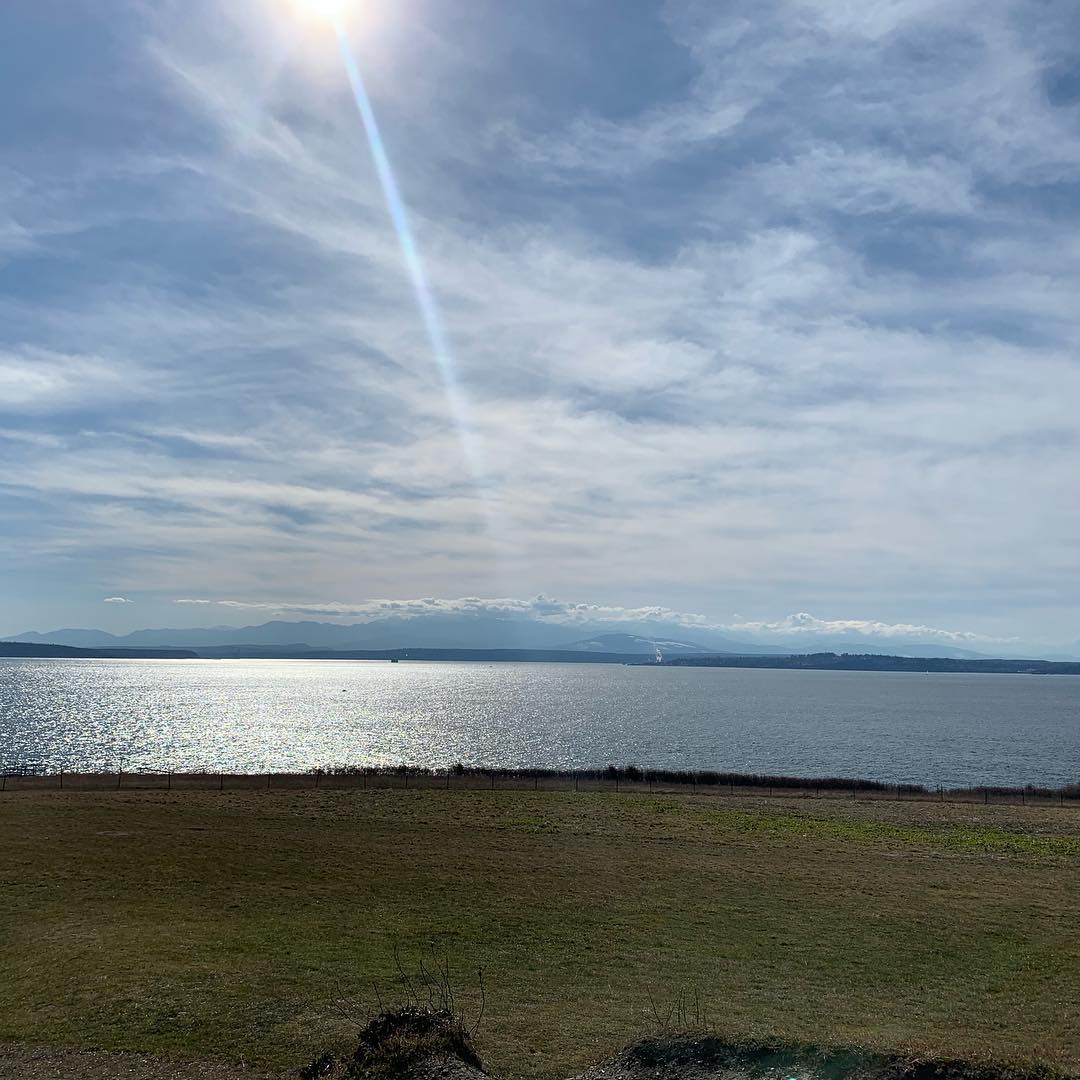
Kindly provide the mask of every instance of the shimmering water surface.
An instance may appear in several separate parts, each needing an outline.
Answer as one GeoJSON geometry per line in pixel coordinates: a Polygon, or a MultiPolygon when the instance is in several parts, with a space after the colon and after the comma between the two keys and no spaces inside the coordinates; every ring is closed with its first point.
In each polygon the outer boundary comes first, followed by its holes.
{"type": "Polygon", "coordinates": [[[58,769],[220,769],[250,771],[302,769],[337,764],[380,764],[589,767],[613,763],[817,775],[837,775],[946,784],[1005,783],[1059,784],[1080,779],[1080,677],[699,669],[579,665],[251,661],[0,660],[0,764],[31,762],[58,769]]]}

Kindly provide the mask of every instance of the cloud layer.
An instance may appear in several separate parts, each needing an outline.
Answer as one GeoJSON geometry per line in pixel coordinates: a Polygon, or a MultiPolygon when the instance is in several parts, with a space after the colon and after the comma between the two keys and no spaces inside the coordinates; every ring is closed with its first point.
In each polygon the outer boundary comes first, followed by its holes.
{"type": "Polygon", "coordinates": [[[704,616],[654,606],[635,608],[566,602],[539,595],[530,599],[468,597],[455,599],[433,598],[405,599],[372,599],[350,603],[337,601],[320,603],[275,602],[181,598],[173,602],[181,606],[214,607],[271,612],[281,614],[327,617],[362,621],[389,617],[418,618],[429,616],[473,616],[522,617],[563,624],[610,622],[671,622],[689,627],[708,625],[704,616]]]}
{"type": "Polygon", "coordinates": [[[251,0],[220,4],[121,5],[108,29],[88,13],[44,34],[32,15],[4,14],[40,46],[19,95],[34,102],[0,174],[0,445],[9,631],[76,620],[108,594],[138,599],[138,617],[158,622],[179,594],[248,610],[333,612],[310,596],[584,595],[600,610],[700,611],[707,624],[771,633],[910,631],[1066,642],[1076,639],[1080,500],[1071,497],[1079,460],[1080,108],[1076,5],[1050,0],[1033,21],[1022,4],[768,0],[763,3],[551,4],[542,14],[506,5],[409,0],[355,38],[455,354],[480,465],[470,461],[430,350],[332,42],[251,0]]]}
{"type": "Polygon", "coordinates": [[[729,623],[715,623],[703,614],[683,612],[660,607],[631,608],[561,601],[541,595],[530,599],[465,597],[461,598],[376,599],[354,602],[310,602],[306,603],[195,598],[178,598],[173,603],[187,607],[261,613],[268,616],[314,618],[354,622],[367,622],[385,618],[416,619],[445,616],[490,617],[502,619],[528,619],[556,625],[659,624],[683,628],[692,637],[694,630],[733,633],[755,641],[848,637],[854,639],[970,645],[1000,643],[997,639],[967,631],[946,630],[926,625],[894,624],[862,619],[821,619],[807,613],[796,613],[774,621],[737,620],[729,623]]]}

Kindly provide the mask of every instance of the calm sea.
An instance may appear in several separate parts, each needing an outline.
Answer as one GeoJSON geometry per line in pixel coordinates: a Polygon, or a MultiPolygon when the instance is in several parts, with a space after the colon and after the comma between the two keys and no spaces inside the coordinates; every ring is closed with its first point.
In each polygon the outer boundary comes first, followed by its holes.
{"type": "Polygon", "coordinates": [[[1010,783],[1059,784],[1080,779],[1080,677],[696,669],[582,665],[245,661],[0,660],[0,764],[35,763],[57,769],[166,769],[288,770],[343,764],[380,764],[591,767],[610,763],[724,769],[812,776],[837,775],[940,784],[1010,783]]]}

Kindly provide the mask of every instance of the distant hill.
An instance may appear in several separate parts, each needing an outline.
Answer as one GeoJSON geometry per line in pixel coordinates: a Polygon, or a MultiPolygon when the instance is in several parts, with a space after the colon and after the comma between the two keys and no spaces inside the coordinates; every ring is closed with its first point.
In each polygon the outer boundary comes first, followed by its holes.
{"type": "Polygon", "coordinates": [[[921,673],[974,673],[1066,675],[1080,675],[1080,662],[1058,662],[1024,659],[975,659],[936,657],[913,657],[873,654],[838,654],[829,652],[778,657],[752,656],[731,657],[723,656],[681,656],[664,660],[665,666],[731,667],[746,668],[857,671],[891,671],[921,673]]]}
{"type": "Polygon", "coordinates": [[[81,658],[104,659],[196,659],[198,654],[190,650],[105,648],[97,649],[78,648],[70,646],[16,642],[0,642],[0,658],[81,658]]]}
{"type": "Polygon", "coordinates": [[[245,659],[353,661],[413,661],[620,664],[636,664],[641,662],[643,653],[590,652],[578,650],[504,649],[450,649],[428,648],[389,650],[343,650],[311,649],[305,646],[287,647],[229,646],[207,647],[199,651],[174,649],[80,648],[70,646],[16,642],[0,642],[0,658],[83,659],[245,659]]]}
{"type": "Polygon", "coordinates": [[[590,638],[571,643],[567,648],[575,651],[637,654],[653,656],[659,649],[663,654],[708,653],[712,651],[698,644],[664,638],[658,639],[623,633],[598,634],[590,638]]]}
{"type": "Polygon", "coordinates": [[[191,659],[260,659],[412,661],[575,663],[816,670],[934,672],[1080,675],[1080,662],[1059,662],[1019,659],[978,659],[947,657],[911,657],[894,655],[825,653],[785,655],[719,654],[694,651],[697,647],[688,643],[640,638],[633,635],[611,634],[578,642],[576,647],[560,649],[466,648],[413,647],[391,650],[313,649],[305,645],[258,646],[254,645],[208,646],[200,649],[92,648],[25,642],[0,642],[0,658],[191,659]],[[654,660],[658,646],[663,658],[659,664],[654,660]]]}
{"type": "Polygon", "coordinates": [[[651,656],[638,653],[624,654],[575,650],[539,649],[461,649],[415,648],[392,650],[325,650],[291,649],[267,650],[256,647],[236,646],[203,649],[200,655],[208,659],[256,659],[354,661],[435,661],[442,662],[523,663],[622,664],[635,665],[652,661],[651,656]]]}
{"type": "Polygon", "coordinates": [[[804,655],[810,647],[815,653],[830,652],[839,654],[950,658],[959,659],[993,659],[990,655],[950,645],[923,643],[908,645],[897,642],[880,643],[858,639],[839,639],[828,637],[816,637],[812,640],[799,642],[793,652],[804,655]]]}
{"type": "Polygon", "coordinates": [[[45,633],[29,632],[18,635],[16,640],[41,644],[55,644],[85,648],[186,648],[195,649],[237,647],[272,649],[388,650],[405,648],[480,649],[505,648],[654,653],[659,642],[662,648],[731,653],[778,654],[788,650],[734,641],[712,631],[695,632],[693,645],[684,640],[685,628],[661,623],[561,625],[535,619],[461,615],[433,615],[411,618],[383,618],[364,623],[344,624],[310,621],[275,621],[244,627],[149,629],[118,636],[94,629],[63,629],[45,633]]]}
{"type": "Polygon", "coordinates": [[[344,624],[310,621],[275,621],[243,627],[173,628],[139,630],[119,637],[100,630],[72,629],[18,635],[18,640],[83,647],[183,647],[188,648],[241,646],[351,650],[381,650],[414,647],[441,648],[490,648],[495,647],[544,648],[568,646],[575,638],[574,630],[530,620],[517,620],[486,617],[433,616],[413,619],[398,618],[374,620],[366,623],[344,624]]]}
{"type": "Polygon", "coordinates": [[[991,657],[950,644],[869,640],[847,636],[793,634],[764,643],[734,639],[714,629],[654,621],[560,624],[532,618],[477,614],[431,614],[422,616],[383,618],[349,624],[327,622],[278,620],[242,627],[168,628],[139,630],[119,637],[98,629],[62,629],[43,633],[27,631],[12,640],[80,648],[259,649],[271,655],[282,650],[381,651],[410,648],[439,649],[502,649],[557,650],[654,655],[658,647],[663,654],[764,655],[782,656],[826,651],[845,654],[981,659],[991,657]]]}

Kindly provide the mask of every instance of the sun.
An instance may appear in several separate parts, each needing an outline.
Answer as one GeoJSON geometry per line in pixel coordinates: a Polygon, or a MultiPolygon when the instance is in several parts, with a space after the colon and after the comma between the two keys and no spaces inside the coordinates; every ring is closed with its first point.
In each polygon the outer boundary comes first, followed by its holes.
{"type": "Polygon", "coordinates": [[[328,24],[337,25],[341,23],[353,5],[353,0],[290,0],[295,13],[308,20],[328,24]]]}

